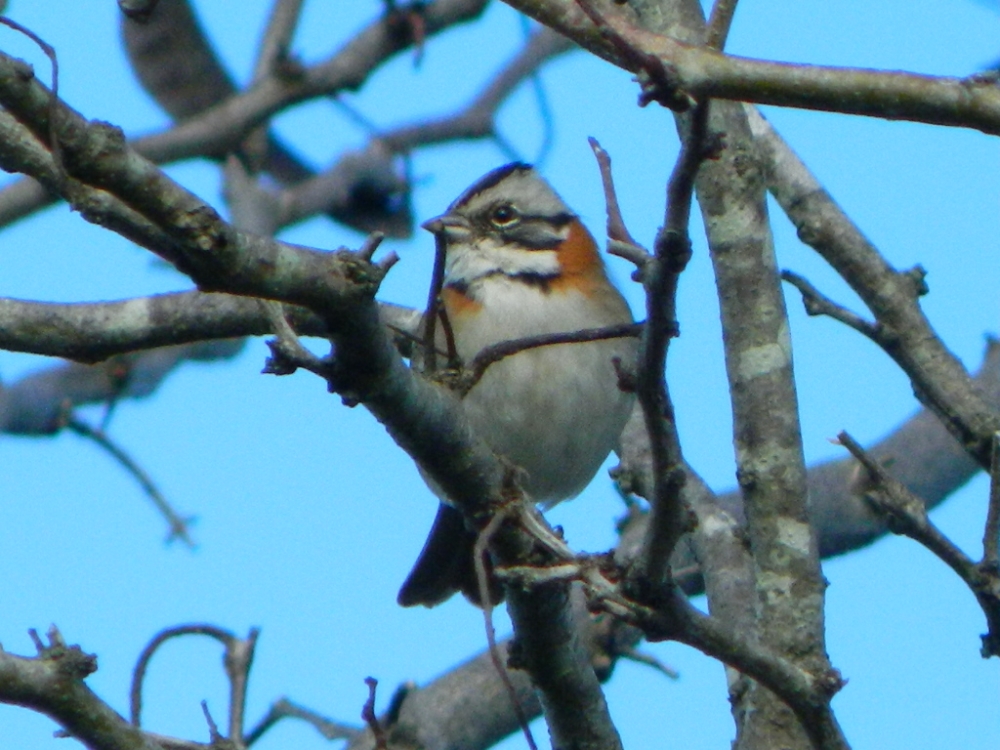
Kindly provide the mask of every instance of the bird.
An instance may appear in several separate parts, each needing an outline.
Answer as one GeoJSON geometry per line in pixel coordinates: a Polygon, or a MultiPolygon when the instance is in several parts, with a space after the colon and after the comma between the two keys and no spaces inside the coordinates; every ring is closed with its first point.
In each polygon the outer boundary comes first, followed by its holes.
{"type": "MultiPolygon", "coordinates": [[[[444,272],[440,302],[457,358],[467,366],[486,346],[536,335],[570,332],[632,323],[633,319],[626,300],[610,280],[592,234],[543,177],[529,164],[514,162],[492,170],[466,189],[443,213],[421,225],[444,244],[444,272]]],[[[464,412],[475,433],[499,456],[519,469],[521,487],[532,500],[547,507],[578,494],[588,485],[617,442],[633,407],[634,395],[619,385],[618,363],[633,366],[638,342],[631,336],[596,341],[563,343],[522,350],[491,364],[462,400],[464,412]]],[[[473,559],[475,533],[466,527],[463,515],[429,482],[442,501],[426,543],[396,598],[401,606],[435,606],[461,590],[472,603],[480,603],[473,559]]],[[[500,599],[499,589],[490,595],[500,599]]]]}

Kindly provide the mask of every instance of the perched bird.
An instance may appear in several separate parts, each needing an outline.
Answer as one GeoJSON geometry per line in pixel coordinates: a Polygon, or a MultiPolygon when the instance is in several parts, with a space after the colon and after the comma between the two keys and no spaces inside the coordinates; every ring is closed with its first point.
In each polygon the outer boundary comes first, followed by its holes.
{"type": "MultiPolygon", "coordinates": [[[[631,323],[632,319],[627,303],[608,278],[594,238],[547,182],[529,165],[514,162],[491,171],[462,193],[443,214],[422,224],[445,244],[445,270],[441,300],[459,360],[468,365],[483,348],[506,340],[631,323]]],[[[631,365],[637,345],[634,338],[625,337],[589,342],[562,343],[520,351],[491,365],[464,398],[465,411],[474,430],[499,455],[523,470],[521,484],[532,500],[549,505],[576,495],[589,483],[616,443],[631,411],[634,396],[619,389],[614,357],[631,365]]],[[[397,597],[402,606],[435,606],[459,590],[478,601],[472,551],[476,535],[466,529],[462,514],[443,499],[427,542],[397,597]]]]}

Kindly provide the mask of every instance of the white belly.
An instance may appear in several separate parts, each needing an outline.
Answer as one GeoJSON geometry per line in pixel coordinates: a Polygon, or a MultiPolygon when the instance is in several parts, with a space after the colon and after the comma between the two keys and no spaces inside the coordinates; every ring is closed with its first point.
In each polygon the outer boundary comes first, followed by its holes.
{"type": "MultiPolygon", "coordinates": [[[[631,365],[637,344],[634,337],[595,342],[558,344],[521,352],[491,365],[481,380],[464,398],[467,414],[475,430],[500,454],[525,471],[522,484],[534,501],[553,503],[577,494],[588,484],[614,446],[630,413],[633,397],[617,388],[617,376],[612,360],[616,356],[631,365]]],[[[484,347],[505,340],[545,333],[572,331],[631,321],[625,302],[595,311],[578,292],[549,292],[498,276],[484,281],[476,296],[491,314],[468,316],[455,329],[456,347],[466,364],[484,347]],[[536,314],[544,300],[545,317],[536,314]]]]}

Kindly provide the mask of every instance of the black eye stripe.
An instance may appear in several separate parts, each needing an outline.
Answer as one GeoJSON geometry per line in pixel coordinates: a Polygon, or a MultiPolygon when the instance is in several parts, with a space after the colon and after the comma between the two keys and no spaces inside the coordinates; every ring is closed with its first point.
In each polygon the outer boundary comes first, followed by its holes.
{"type": "Polygon", "coordinates": [[[513,222],[508,226],[491,226],[489,232],[506,243],[517,245],[529,250],[550,250],[555,248],[566,239],[564,230],[567,221],[554,222],[552,216],[537,217],[522,217],[518,222],[513,222]]]}
{"type": "Polygon", "coordinates": [[[520,217],[523,222],[543,222],[554,226],[560,229],[574,220],[576,216],[569,213],[561,213],[554,215],[543,215],[521,214],[520,217]]]}

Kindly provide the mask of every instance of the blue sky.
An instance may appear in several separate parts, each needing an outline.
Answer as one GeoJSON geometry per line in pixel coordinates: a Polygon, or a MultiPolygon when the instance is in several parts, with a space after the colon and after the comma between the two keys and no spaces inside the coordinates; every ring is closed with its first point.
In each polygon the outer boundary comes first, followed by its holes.
{"type": "MultiPolygon", "coordinates": [[[[382,681],[381,705],[402,680],[426,681],[485,646],[480,613],[458,599],[433,610],[400,610],[394,595],[423,541],[436,505],[407,458],[363,409],[347,410],[311,375],[276,378],[258,374],[267,351],[259,339],[229,364],[186,366],[150,399],[120,405],[110,428],[182,511],[198,515],[196,551],[162,544],[165,528],[133,481],[95,447],[67,434],[53,439],[0,438],[4,482],[0,511],[0,643],[17,654],[32,651],[26,629],[58,624],[68,640],[100,655],[100,669],[88,682],[106,700],[125,713],[130,670],[142,646],[159,628],[187,622],[212,622],[238,632],[263,627],[250,688],[251,722],[282,694],[342,721],[357,722],[368,674],[382,681]]],[[[936,329],[969,368],[978,366],[985,334],[998,332],[998,155],[995,140],[969,131],[769,108],[767,115],[861,228],[898,267],[925,265],[931,292],[923,303],[936,329]]],[[[1000,669],[977,654],[984,623],[973,599],[949,570],[909,540],[893,538],[827,564],[829,653],[850,683],[835,700],[838,717],[855,747],[995,749],[1000,734],[1000,669]]],[[[876,67],[949,75],[968,75],[1000,56],[996,7],[972,2],[746,2],[738,9],[728,48],[734,54],[811,63],[876,67]]],[[[541,74],[558,135],[542,171],[596,232],[603,224],[603,197],[586,136],[597,137],[613,157],[624,211],[633,235],[649,242],[662,216],[663,185],[677,149],[670,113],[635,107],[636,87],[624,73],[579,52],[560,59],[541,74]]],[[[828,439],[844,428],[863,441],[877,440],[916,408],[908,382],[872,344],[829,320],[805,318],[795,293],[788,294],[806,453],[810,461],[841,455],[828,439]]],[[[66,301],[110,299],[190,287],[128,242],[95,228],[59,205],[2,233],[0,296],[66,301]]],[[[134,135],[164,128],[167,120],[131,81],[118,46],[114,2],[11,0],[7,12],[57,47],[63,96],[87,116],[115,122],[134,135]]],[[[519,45],[524,29],[513,12],[497,4],[479,22],[452,31],[430,43],[418,70],[404,54],[348,101],[382,128],[442,114],[465,103],[519,45]]],[[[695,227],[695,257],[681,284],[679,316],[683,335],[671,349],[670,378],[687,457],[716,490],[735,484],[717,306],[702,231],[695,227]]],[[[622,662],[606,690],[626,747],[725,747],[733,735],[721,666],[681,645],[657,643],[648,650],[682,672],[675,683],[642,666],[622,662]]],[[[224,716],[227,694],[215,644],[192,638],[167,645],[150,670],[145,719],[154,731],[207,740],[199,702],[205,698],[218,721],[224,716]]],[[[506,158],[491,144],[457,144],[423,150],[413,158],[417,217],[434,216],[474,179],[506,158]]],[[[367,136],[325,100],[278,118],[277,129],[318,165],[367,136]]],[[[576,547],[593,551],[610,547],[620,503],[602,473],[582,497],[551,512],[576,547]]],[[[236,77],[248,76],[267,4],[254,0],[234,14],[229,3],[203,3],[202,16],[236,77]]],[[[379,11],[379,2],[329,3],[309,3],[296,48],[306,62],[321,58],[379,11]]],[[[386,242],[403,258],[382,287],[381,298],[419,306],[427,283],[432,242],[419,234],[412,242],[386,242]]],[[[934,520],[973,556],[978,556],[987,485],[981,476],[934,513],[934,520]]],[[[858,310],[857,301],[772,209],[779,261],[858,310]]],[[[542,141],[540,119],[527,86],[501,111],[501,130],[528,161],[542,141]]],[[[0,734],[6,746],[34,750],[56,747],[53,722],[20,709],[0,706],[0,734]]],[[[359,235],[318,218],[284,233],[286,239],[324,248],[359,244],[359,235]]],[[[277,726],[257,748],[319,748],[327,744],[303,724],[277,726]]],[[[205,165],[186,162],[167,171],[218,206],[218,176],[205,165]]],[[[0,374],[7,383],[49,361],[0,352],[0,374]]],[[[0,30],[1,49],[30,58],[43,78],[49,68],[43,56],[10,31],[0,30]]],[[[611,267],[636,310],[642,303],[621,261],[611,267]]]]}

